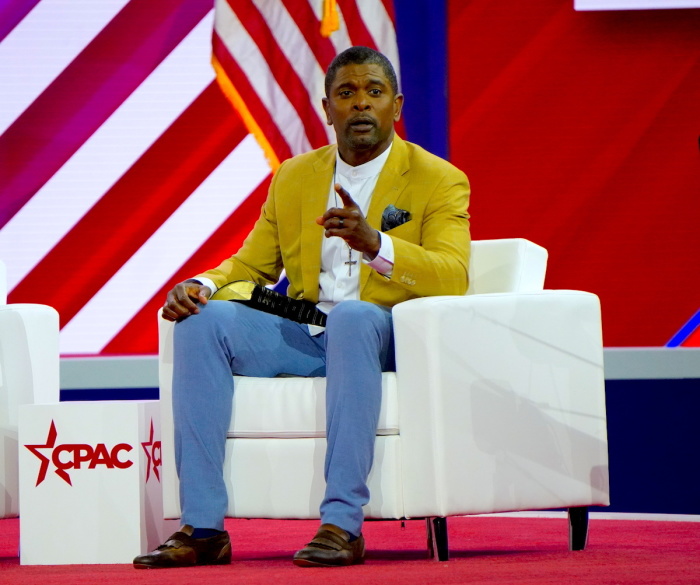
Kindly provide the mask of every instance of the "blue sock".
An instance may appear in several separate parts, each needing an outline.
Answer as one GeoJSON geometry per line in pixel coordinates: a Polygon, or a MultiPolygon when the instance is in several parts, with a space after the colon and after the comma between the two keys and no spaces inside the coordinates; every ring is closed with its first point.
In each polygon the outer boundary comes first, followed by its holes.
{"type": "Polygon", "coordinates": [[[198,539],[214,537],[223,533],[223,532],[215,529],[199,528],[195,528],[192,535],[192,538],[198,539]]]}

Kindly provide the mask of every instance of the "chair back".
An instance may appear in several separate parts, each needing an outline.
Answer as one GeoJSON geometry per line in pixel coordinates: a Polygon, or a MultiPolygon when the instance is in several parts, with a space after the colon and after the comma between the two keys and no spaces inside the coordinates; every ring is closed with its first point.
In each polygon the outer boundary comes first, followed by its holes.
{"type": "Polygon", "coordinates": [[[548,254],[546,249],[525,239],[514,238],[510,239],[482,240],[472,241],[469,272],[470,284],[467,295],[492,293],[527,292],[543,290],[548,254]]]}

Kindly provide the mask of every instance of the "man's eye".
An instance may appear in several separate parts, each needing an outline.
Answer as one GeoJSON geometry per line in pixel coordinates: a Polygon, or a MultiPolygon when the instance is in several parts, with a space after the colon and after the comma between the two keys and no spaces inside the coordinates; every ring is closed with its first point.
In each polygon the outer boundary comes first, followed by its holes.
{"type": "Polygon", "coordinates": [[[375,96],[381,95],[381,90],[377,89],[372,89],[368,92],[372,95],[375,96]]]}
{"type": "Polygon", "coordinates": [[[338,93],[342,97],[347,97],[351,95],[351,92],[348,90],[344,90],[338,93]]]}

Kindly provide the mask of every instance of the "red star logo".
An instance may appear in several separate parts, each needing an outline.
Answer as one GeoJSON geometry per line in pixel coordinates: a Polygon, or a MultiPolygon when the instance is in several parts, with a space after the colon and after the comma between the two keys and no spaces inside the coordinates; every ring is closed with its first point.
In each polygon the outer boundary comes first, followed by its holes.
{"type": "Polygon", "coordinates": [[[162,464],[161,459],[161,440],[154,441],[154,426],[153,421],[151,418],[150,431],[150,436],[148,442],[142,442],[141,444],[147,457],[147,469],[146,484],[150,477],[151,467],[155,477],[160,483],[159,468],[162,464]]]}
{"type": "MultiPolygon", "coordinates": [[[[38,451],[41,449],[51,449],[52,451],[56,443],[57,433],[55,422],[52,420],[51,424],[45,444],[41,445],[26,445],[24,446],[40,459],[41,465],[37,480],[36,486],[40,485],[45,480],[49,465],[50,459],[38,451]]],[[[70,476],[68,474],[65,470],[56,468],[55,473],[70,485],[72,485],[70,476]]]]}

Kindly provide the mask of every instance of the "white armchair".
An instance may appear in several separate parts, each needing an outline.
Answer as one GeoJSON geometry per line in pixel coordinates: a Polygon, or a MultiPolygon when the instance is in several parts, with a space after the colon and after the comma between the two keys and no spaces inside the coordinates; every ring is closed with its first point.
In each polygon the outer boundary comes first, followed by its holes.
{"type": "Polygon", "coordinates": [[[19,512],[18,463],[18,406],[22,404],[59,402],[59,321],[57,312],[51,307],[34,304],[7,304],[6,274],[4,263],[0,262],[0,518],[17,516],[19,512]]]}
{"type": "MultiPolygon", "coordinates": [[[[427,297],[406,302],[394,307],[397,372],[384,374],[382,410],[377,434],[375,460],[369,480],[371,498],[365,510],[366,518],[426,518],[432,551],[441,561],[448,557],[446,516],[537,509],[569,508],[571,549],[583,549],[587,538],[587,506],[609,504],[607,445],[600,306],[596,295],[577,291],[543,291],[547,251],[524,239],[473,241],[470,292],[465,296],[427,297]]],[[[250,518],[317,518],[324,488],[325,423],[324,378],[237,378],[232,420],[226,452],[225,475],[229,496],[228,516],[250,518]]],[[[178,484],[174,462],[171,398],[173,324],[160,319],[160,379],[165,517],[179,517],[178,484]]]]}

